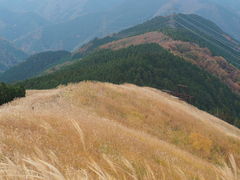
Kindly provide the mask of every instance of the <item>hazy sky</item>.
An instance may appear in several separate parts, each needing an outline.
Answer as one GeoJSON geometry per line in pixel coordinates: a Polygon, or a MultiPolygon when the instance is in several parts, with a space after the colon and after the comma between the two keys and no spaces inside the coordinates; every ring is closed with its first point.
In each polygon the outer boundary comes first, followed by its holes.
{"type": "Polygon", "coordinates": [[[12,11],[19,12],[27,12],[31,11],[37,13],[42,16],[50,20],[59,18],[57,17],[60,16],[66,16],[70,14],[74,14],[72,15],[75,16],[79,15],[85,11],[89,12],[104,11],[107,9],[111,8],[113,6],[117,5],[126,0],[0,0],[0,6],[1,8],[5,8],[12,11]]]}

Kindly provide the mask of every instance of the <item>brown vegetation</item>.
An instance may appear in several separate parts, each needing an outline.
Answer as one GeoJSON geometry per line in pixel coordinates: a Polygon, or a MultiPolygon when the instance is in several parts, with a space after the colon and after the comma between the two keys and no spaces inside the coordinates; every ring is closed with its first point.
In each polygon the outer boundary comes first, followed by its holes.
{"type": "Polygon", "coordinates": [[[239,176],[239,171],[237,167],[240,163],[240,130],[165,93],[151,88],[143,88],[132,85],[116,85],[105,83],[84,82],[52,90],[42,91],[29,91],[27,97],[0,107],[0,147],[1,151],[0,174],[1,179],[135,179],[190,180],[194,179],[207,180],[237,180],[239,176]],[[224,164],[223,160],[227,161],[231,153],[230,164],[224,164]]]}

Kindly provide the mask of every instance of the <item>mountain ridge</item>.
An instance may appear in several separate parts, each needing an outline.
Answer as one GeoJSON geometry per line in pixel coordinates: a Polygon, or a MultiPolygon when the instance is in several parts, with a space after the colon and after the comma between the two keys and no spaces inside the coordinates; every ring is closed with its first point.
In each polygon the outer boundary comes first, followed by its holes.
{"type": "MultiPolygon", "coordinates": [[[[121,31],[118,33],[108,36],[104,38],[97,38],[82,46],[79,51],[83,53],[83,54],[94,49],[103,44],[123,38],[140,34],[153,31],[160,31],[169,36],[175,40],[179,40],[183,41],[192,42],[197,44],[201,47],[210,49],[213,55],[225,57],[229,62],[237,66],[240,66],[240,42],[232,38],[227,34],[222,31],[216,24],[208,20],[197,15],[191,14],[190,15],[184,14],[174,14],[166,17],[162,16],[156,17],[143,23],[121,31]],[[205,29],[202,28],[205,27],[205,29]]],[[[81,57],[81,53],[79,55],[75,55],[81,57]]]]}
{"type": "Polygon", "coordinates": [[[0,37],[0,72],[6,71],[6,70],[15,65],[23,61],[27,56],[28,55],[24,52],[14,47],[11,43],[4,39],[1,39],[0,37]]]}
{"type": "MultiPolygon", "coordinates": [[[[31,32],[43,27],[50,25],[51,23],[45,19],[38,15],[32,12],[24,12],[20,13],[14,12],[1,8],[0,9],[0,37],[3,37],[9,41],[13,43],[18,39],[23,37],[30,33],[31,32]]],[[[21,47],[18,48],[22,49],[21,47]]]]}

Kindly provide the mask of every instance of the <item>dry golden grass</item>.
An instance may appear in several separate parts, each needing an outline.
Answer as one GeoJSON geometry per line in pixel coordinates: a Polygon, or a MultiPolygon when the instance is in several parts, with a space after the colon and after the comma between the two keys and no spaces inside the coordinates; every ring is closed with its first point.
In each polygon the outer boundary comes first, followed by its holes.
{"type": "Polygon", "coordinates": [[[26,98],[16,100],[0,108],[0,179],[110,179],[139,179],[146,180],[150,179],[171,180],[239,180],[240,148],[240,130],[165,93],[147,87],[143,88],[132,85],[115,85],[106,83],[88,82],[78,83],[52,90],[40,91],[29,91],[26,98]],[[231,153],[230,162],[227,158],[231,153]]]}

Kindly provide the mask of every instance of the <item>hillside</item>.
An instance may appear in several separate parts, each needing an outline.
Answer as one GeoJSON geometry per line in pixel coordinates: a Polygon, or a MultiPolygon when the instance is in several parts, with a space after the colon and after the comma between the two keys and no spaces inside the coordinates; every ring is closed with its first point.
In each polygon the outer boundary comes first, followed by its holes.
{"type": "Polygon", "coordinates": [[[197,44],[188,42],[180,41],[176,41],[160,32],[151,32],[143,34],[122,39],[105,44],[99,47],[99,49],[109,49],[116,50],[129,47],[130,46],[151,43],[156,43],[165,49],[168,50],[177,56],[181,57],[185,60],[207,71],[217,77],[231,89],[238,94],[240,94],[240,70],[227,62],[227,60],[222,57],[218,56],[214,56],[209,49],[199,47],[197,44]]]}
{"type": "Polygon", "coordinates": [[[0,72],[4,71],[17,64],[24,60],[27,56],[27,54],[20,50],[16,48],[10,43],[7,41],[0,38],[0,72]]]}
{"type": "Polygon", "coordinates": [[[36,78],[30,79],[19,83],[27,88],[36,89],[54,88],[61,84],[66,84],[70,82],[77,82],[87,80],[93,80],[116,83],[119,84],[127,82],[143,86],[147,86],[170,91],[175,94],[183,94],[185,100],[193,104],[199,108],[209,112],[231,123],[239,126],[240,110],[240,97],[232,92],[227,86],[214,76],[192,64],[162,48],[156,44],[143,44],[145,45],[132,46],[127,48],[114,51],[110,50],[104,50],[98,51],[80,60],[53,73],[36,78]],[[179,85],[187,86],[187,89],[179,89],[179,85]],[[185,96],[186,94],[193,97],[192,100],[185,96]]]}
{"type": "Polygon", "coordinates": [[[0,75],[0,81],[7,82],[15,82],[21,80],[23,80],[37,76],[49,68],[57,64],[63,63],[65,59],[69,57],[72,53],[65,51],[55,51],[57,52],[51,51],[47,51],[49,52],[44,52],[33,55],[28,58],[24,62],[17,65],[11,68],[0,75]]]}
{"type": "Polygon", "coordinates": [[[131,179],[144,179],[153,180],[158,179],[173,180],[191,180],[195,178],[203,180],[238,180],[239,176],[237,168],[240,162],[239,148],[240,144],[240,131],[236,128],[167,94],[155,89],[127,84],[121,86],[105,83],[83,82],[79,84],[74,84],[56,89],[39,91],[28,91],[26,98],[22,98],[0,108],[1,150],[1,168],[0,177],[12,178],[45,179],[131,179]],[[236,159],[231,158],[232,165],[223,165],[223,160],[227,161],[230,152],[236,159]]]}
{"type": "Polygon", "coordinates": [[[209,19],[214,22],[223,29],[223,30],[237,39],[240,40],[239,31],[240,26],[239,13],[238,11],[239,7],[239,2],[235,0],[223,1],[225,0],[171,0],[167,1],[164,1],[164,5],[160,7],[156,13],[156,15],[168,15],[174,12],[176,13],[180,13],[191,14],[193,13],[203,17],[209,19]]]}

